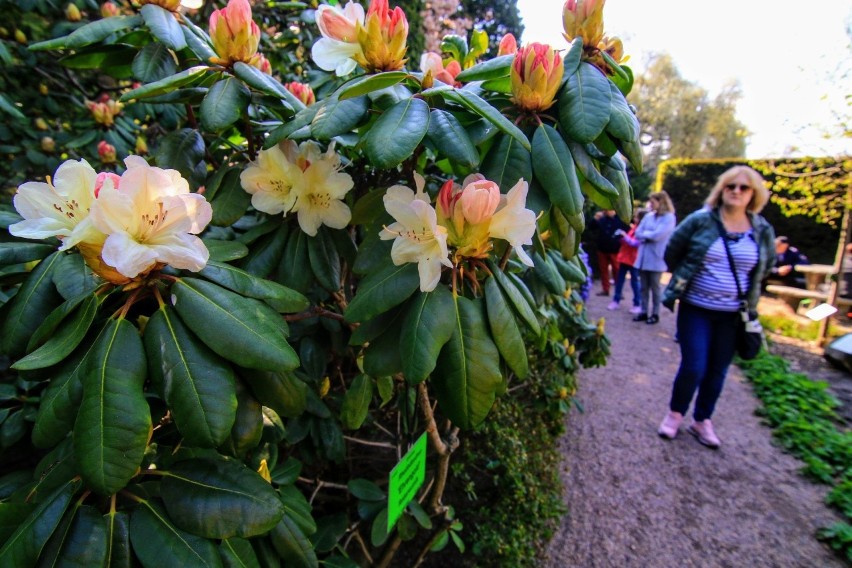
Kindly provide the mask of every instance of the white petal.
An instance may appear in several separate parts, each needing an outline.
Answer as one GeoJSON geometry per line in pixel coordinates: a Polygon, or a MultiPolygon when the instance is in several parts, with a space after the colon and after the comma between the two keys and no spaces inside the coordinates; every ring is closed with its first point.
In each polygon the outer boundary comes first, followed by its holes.
{"type": "Polygon", "coordinates": [[[418,270],[420,282],[420,290],[423,292],[431,292],[436,288],[440,280],[441,272],[441,263],[434,260],[436,259],[429,259],[418,262],[418,270]]]}
{"type": "Polygon", "coordinates": [[[311,52],[313,59],[317,66],[326,71],[335,71],[338,76],[344,76],[354,70],[357,64],[352,57],[361,52],[361,46],[357,43],[350,43],[344,42],[322,37],[313,46],[311,52]]]}
{"type": "Polygon", "coordinates": [[[348,206],[340,200],[333,200],[328,206],[323,216],[323,224],[335,229],[342,229],[346,227],[351,219],[351,212],[348,206]]]}
{"type": "MultiPolygon", "coordinates": [[[[285,201],[281,199],[281,194],[265,191],[258,191],[252,195],[251,202],[252,206],[259,211],[274,215],[282,213],[290,210],[295,202],[295,196],[285,201]]],[[[291,191],[289,195],[293,195],[291,191]]]]}
{"type": "Polygon", "coordinates": [[[94,196],[94,189],[97,177],[97,173],[84,159],[77,161],[69,160],[62,163],[55,172],[53,179],[53,184],[59,194],[71,199],[75,199],[83,207],[88,208],[94,196]]]}
{"type": "Polygon", "coordinates": [[[300,208],[297,215],[298,222],[302,231],[311,236],[316,236],[318,228],[323,223],[318,212],[315,208],[300,208]]]}
{"type": "Polygon", "coordinates": [[[194,235],[183,233],[170,236],[164,239],[159,239],[149,247],[155,252],[157,261],[166,263],[175,268],[191,270],[197,272],[204,268],[209,258],[209,252],[201,239],[194,235]]]}
{"type": "Polygon", "coordinates": [[[520,260],[526,265],[530,267],[534,267],[534,263],[530,256],[526,252],[520,245],[512,247],[517,254],[520,260]]]}
{"type": "Polygon", "coordinates": [[[55,206],[64,207],[64,201],[49,184],[38,182],[28,182],[20,185],[13,201],[14,207],[23,218],[27,219],[52,218],[62,222],[66,226],[70,226],[70,221],[62,212],[57,210],[55,206]]]}
{"type": "Polygon", "coordinates": [[[104,244],[101,254],[103,261],[123,275],[129,278],[133,278],[156,262],[156,254],[154,250],[137,242],[126,232],[116,232],[109,235],[104,244]]]}
{"type": "Polygon", "coordinates": [[[57,220],[45,217],[41,217],[34,219],[30,219],[9,225],[8,230],[13,236],[28,239],[43,239],[51,237],[68,235],[72,230],[67,225],[57,220]]]}
{"type": "Polygon", "coordinates": [[[140,214],[135,207],[132,197],[118,191],[102,192],[92,205],[90,212],[90,217],[96,228],[102,232],[108,234],[125,231],[136,234],[139,224],[140,214]]]}
{"type": "Polygon", "coordinates": [[[102,243],[107,236],[94,226],[91,216],[88,216],[75,226],[70,235],[63,240],[63,244],[60,250],[66,250],[82,242],[91,243],[102,243]]]}

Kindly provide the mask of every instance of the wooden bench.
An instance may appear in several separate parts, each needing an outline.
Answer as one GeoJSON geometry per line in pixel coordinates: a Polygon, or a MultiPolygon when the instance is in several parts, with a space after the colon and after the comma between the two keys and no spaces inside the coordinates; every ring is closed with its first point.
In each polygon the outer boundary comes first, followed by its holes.
{"type": "MultiPolygon", "coordinates": [[[[805,289],[789,286],[769,284],[765,289],[767,293],[775,295],[784,300],[795,310],[798,305],[799,301],[806,299],[816,300],[820,302],[826,302],[828,297],[826,293],[814,290],[805,289]]],[[[847,298],[838,296],[836,299],[836,307],[848,309],[852,306],[852,298],[847,298]]]]}

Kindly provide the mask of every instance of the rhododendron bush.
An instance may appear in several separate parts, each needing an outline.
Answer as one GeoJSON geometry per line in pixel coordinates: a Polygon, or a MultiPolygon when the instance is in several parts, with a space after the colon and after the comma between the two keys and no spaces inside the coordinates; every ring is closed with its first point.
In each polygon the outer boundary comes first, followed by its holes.
{"type": "MultiPolygon", "coordinates": [[[[78,69],[96,69],[116,82],[115,99],[85,102],[98,128],[113,130],[127,112],[169,110],[175,127],[135,146],[101,140],[88,159],[72,152],[38,179],[21,183],[0,221],[9,234],[0,243],[3,285],[0,348],[10,364],[5,385],[27,403],[13,414],[34,458],[2,483],[0,566],[30,566],[69,562],[87,566],[388,566],[401,554],[410,566],[452,541],[463,551],[464,533],[446,496],[452,454],[466,433],[485,422],[495,403],[537,373],[532,361],[555,363],[566,377],[582,366],[602,364],[608,352],[602,324],[587,322],[578,289],[588,276],[578,253],[587,199],[630,220],[633,201],[626,168],[642,169],[636,117],[624,98],[633,82],[619,39],[603,35],[603,0],[568,0],[563,9],[565,43],[551,46],[504,38],[495,59],[482,59],[488,47],[484,33],[444,38],[443,52],[406,59],[408,23],[402,10],[382,0],[311,7],[287,3],[319,37],[304,54],[312,81],[282,82],[265,38],[280,32],[257,17],[249,0],[235,0],[187,12],[187,2],[105,3],[99,14],[70,13],[74,31],[30,46],[32,51],[53,51],[78,69]],[[388,527],[389,471],[424,432],[429,439],[426,480],[395,525],[388,527]]],[[[570,394],[558,376],[552,396],[565,412],[570,394]]]]}

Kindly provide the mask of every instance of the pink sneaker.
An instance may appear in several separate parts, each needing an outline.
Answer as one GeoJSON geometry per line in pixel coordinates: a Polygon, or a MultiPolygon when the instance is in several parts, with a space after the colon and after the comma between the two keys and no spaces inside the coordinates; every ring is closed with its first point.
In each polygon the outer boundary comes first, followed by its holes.
{"type": "Polygon", "coordinates": [[[661,437],[668,439],[674,439],[678,433],[680,425],[683,419],[683,415],[681,413],[670,411],[659,426],[658,433],[661,437]]]}
{"type": "Polygon", "coordinates": [[[630,313],[633,314],[639,314],[643,311],[642,310],[641,306],[633,306],[632,308],[631,306],[630,313]]]}
{"type": "Polygon", "coordinates": [[[613,301],[608,304],[607,309],[607,310],[611,311],[618,310],[619,308],[619,303],[614,301],[613,301]]]}
{"type": "Polygon", "coordinates": [[[718,449],[720,446],[720,441],[715,433],[710,418],[703,421],[696,421],[687,428],[687,431],[692,435],[703,445],[712,449],[718,449]]]}

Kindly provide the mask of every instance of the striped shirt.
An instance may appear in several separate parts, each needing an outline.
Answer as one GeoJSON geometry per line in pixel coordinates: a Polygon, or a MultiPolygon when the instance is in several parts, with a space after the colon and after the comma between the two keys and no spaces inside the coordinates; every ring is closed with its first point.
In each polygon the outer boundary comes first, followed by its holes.
{"type": "MultiPolygon", "coordinates": [[[[683,298],[689,303],[703,308],[720,311],[737,311],[739,303],[736,285],[722,239],[720,236],[709,248],[703,260],[702,265],[690,282],[683,298]]],[[[737,277],[744,294],[748,293],[749,274],[758,261],[758,246],[754,239],[753,230],[745,233],[729,233],[728,243],[737,273],[737,277]],[[737,235],[732,240],[731,235],[737,235]]]]}

